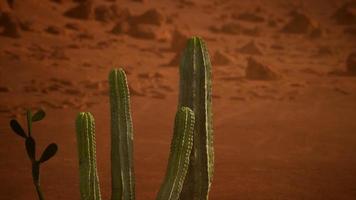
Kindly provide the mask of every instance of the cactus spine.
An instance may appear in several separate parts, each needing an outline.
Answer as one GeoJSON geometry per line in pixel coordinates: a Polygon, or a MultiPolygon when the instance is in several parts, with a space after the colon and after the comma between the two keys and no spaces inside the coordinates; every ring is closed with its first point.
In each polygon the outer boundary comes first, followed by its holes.
{"type": "Polygon", "coordinates": [[[190,164],[187,176],[184,183],[182,192],[181,199],[198,200],[208,199],[208,194],[212,180],[214,160],[213,143],[212,118],[211,87],[211,64],[209,58],[207,47],[202,39],[198,37],[192,37],[188,42],[181,61],[180,68],[180,80],[179,107],[186,106],[190,108],[194,111],[196,120],[193,138],[193,144],[190,164]]]}
{"type": "Polygon", "coordinates": [[[129,90],[125,73],[123,69],[115,69],[110,72],[109,76],[111,119],[111,160],[112,182],[112,200],[131,200],[135,199],[134,169],[133,168],[133,132],[131,115],[130,110],[129,90]]]}
{"type": "Polygon", "coordinates": [[[178,110],[175,119],[174,132],[171,143],[171,147],[167,170],[165,178],[157,197],[157,200],[179,200],[180,195],[186,174],[188,170],[191,151],[193,142],[194,118],[194,114],[191,108],[183,107],[178,110]]]}
{"type": "Polygon", "coordinates": [[[96,162],[96,153],[95,130],[95,126],[94,119],[91,113],[87,112],[82,112],[78,114],[76,122],[76,127],[78,148],[79,162],[80,186],[80,192],[82,200],[100,200],[101,198],[99,182],[97,171],[96,162]]]}

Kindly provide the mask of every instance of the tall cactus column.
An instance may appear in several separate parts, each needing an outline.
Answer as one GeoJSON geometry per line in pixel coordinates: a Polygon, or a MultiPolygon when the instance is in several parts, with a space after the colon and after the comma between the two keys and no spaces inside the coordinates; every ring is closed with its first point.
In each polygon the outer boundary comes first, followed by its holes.
{"type": "Polygon", "coordinates": [[[76,122],[77,142],[79,158],[80,189],[81,200],[101,200],[99,180],[97,172],[96,161],[96,153],[95,126],[94,119],[91,113],[87,112],[82,112],[78,114],[76,122]]]}
{"type": "Polygon", "coordinates": [[[171,148],[168,163],[165,179],[164,179],[157,197],[157,200],[178,200],[180,196],[183,185],[189,166],[190,156],[193,142],[194,120],[194,113],[189,107],[183,107],[178,110],[175,118],[174,131],[171,143],[171,148]]]}
{"type": "Polygon", "coordinates": [[[211,65],[206,45],[202,39],[198,37],[193,37],[188,40],[187,45],[182,58],[180,66],[180,82],[179,103],[178,107],[186,106],[192,109],[195,115],[195,125],[193,137],[193,145],[188,173],[183,186],[182,194],[180,199],[185,200],[199,200],[208,199],[208,195],[212,180],[214,160],[213,142],[212,119],[211,86],[211,65]]]}
{"type": "Polygon", "coordinates": [[[135,200],[134,168],[133,167],[133,132],[130,108],[129,90],[125,73],[123,69],[115,69],[110,72],[109,77],[110,96],[111,118],[111,161],[112,183],[112,195],[111,200],[135,200]]]}

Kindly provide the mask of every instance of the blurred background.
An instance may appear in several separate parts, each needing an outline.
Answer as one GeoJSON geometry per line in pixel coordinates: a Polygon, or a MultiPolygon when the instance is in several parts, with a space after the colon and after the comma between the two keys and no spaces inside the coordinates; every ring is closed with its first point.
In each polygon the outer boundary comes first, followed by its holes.
{"type": "Polygon", "coordinates": [[[177,106],[178,82],[178,69],[181,52],[184,48],[187,38],[194,35],[201,36],[207,43],[213,66],[213,102],[215,145],[215,174],[210,196],[212,200],[268,200],[272,199],[305,200],[353,200],[356,196],[356,1],[332,0],[248,0],[19,0],[0,0],[0,200],[25,200],[37,198],[32,184],[30,164],[25,152],[24,141],[12,133],[9,126],[10,119],[16,118],[25,126],[25,108],[44,108],[47,114],[44,120],[33,125],[33,130],[40,153],[50,141],[58,143],[59,150],[56,156],[43,166],[41,171],[42,185],[46,199],[56,200],[69,199],[79,199],[78,163],[74,122],[78,111],[91,111],[96,119],[97,155],[100,180],[103,199],[110,199],[110,120],[107,76],[112,67],[121,67],[126,70],[130,87],[134,129],[134,153],[136,180],[136,194],[138,200],[154,199],[165,173],[173,127],[173,121],[177,106]]]}

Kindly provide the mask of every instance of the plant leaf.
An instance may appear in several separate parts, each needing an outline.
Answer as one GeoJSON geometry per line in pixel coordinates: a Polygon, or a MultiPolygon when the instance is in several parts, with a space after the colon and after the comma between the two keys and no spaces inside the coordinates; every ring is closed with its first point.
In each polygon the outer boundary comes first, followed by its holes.
{"type": "Polygon", "coordinates": [[[47,146],[42,155],[39,161],[41,163],[42,163],[48,160],[53,157],[56,153],[58,149],[57,145],[58,144],[52,143],[51,144],[47,146]]]}
{"type": "Polygon", "coordinates": [[[32,137],[28,137],[27,139],[26,137],[26,150],[29,158],[33,161],[35,161],[35,153],[36,145],[34,139],[32,137]]]}
{"type": "Polygon", "coordinates": [[[41,109],[35,113],[32,117],[32,122],[34,122],[42,120],[45,116],[46,115],[44,110],[41,109]]]}
{"type": "Polygon", "coordinates": [[[13,131],[18,135],[24,138],[27,138],[27,136],[20,124],[19,125],[18,121],[13,119],[13,120],[10,121],[10,125],[13,131]]]}

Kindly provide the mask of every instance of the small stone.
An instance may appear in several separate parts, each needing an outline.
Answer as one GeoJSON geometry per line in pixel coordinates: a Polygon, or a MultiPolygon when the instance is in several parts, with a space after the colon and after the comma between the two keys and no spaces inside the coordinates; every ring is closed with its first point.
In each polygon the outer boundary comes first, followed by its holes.
{"type": "Polygon", "coordinates": [[[297,11],[295,11],[291,13],[292,19],[280,30],[284,33],[291,34],[310,34],[311,37],[320,37],[321,35],[321,30],[318,23],[305,14],[297,11]]]}
{"type": "Polygon", "coordinates": [[[129,35],[130,35],[134,37],[144,39],[155,39],[157,35],[157,26],[146,24],[136,24],[138,25],[131,26],[129,31],[129,35]]]}
{"type": "Polygon", "coordinates": [[[180,64],[181,58],[181,52],[176,52],[175,54],[166,66],[178,66],[180,64]]]}
{"type": "Polygon", "coordinates": [[[0,86],[0,92],[2,93],[6,93],[11,91],[12,90],[8,87],[2,86],[0,86]]]}
{"type": "Polygon", "coordinates": [[[265,65],[260,63],[251,57],[247,59],[248,63],[246,70],[245,75],[247,79],[256,80],[277,80],[279,77],[279,75],[268,67],[268,66],[265,65]]]}
{"type": "Polygon", "coordinates": [[[112,29],[111,32],[112,33],[117,35],[124,34],[128,33],[130,30],[130,24],[126,21],[121,21],[117,23],[116,23],[112,29]]]}
{"type": "Polygon", "coordinates": [[[262,55],[262,52],[261,51],[254,41],[253,40],[251,41],[245,45],[238,49],[238,52],[245,54],[254,55],[262,55]]]}
{"type": "Polygon", "coordinates": [[[155,9],[150,9],[143,13],[143,14],[136,16],[132,16],[130,20],[130,23],[133,24],[149,24],[156,25],[158,26],[163,24],[165,20],[165,18],[163,14],[157,9],[153,8],[155,9]]]}
{"type": "Polygon", "coordinates": [[[47,27],[45,31],[50,34],[57,35],[63,34],[64,31],[60,28],[60,27],[51,25],[47,27]]]}
{"type": "Polygon", "coordinates": [[[76,23],[67,23],[65,26],[66,28],[71,30],[78,31],[80,30],[80,25],[76,23]]]}
{"type": "Polygon", "coordinates": [[[356,52],[352,52],[354,53],[351,53],[348,57],[346,61],[346,64],[347,72],[352,75],[356,75],[356,52]]]}
{"type": "Polygon", "coordinates": [[[66,94],[71,95],[81,95],[81,91],[77,89],[66,89],[65,92],[66,94]]]}
{"type": "Polygon", "coordinates": [[[175,29],[172,33],[171,43],[170,47],[172,51],[181,53],[180,52],[185,48],[188,38],[189,38],[189,34],[178,29],[175,29]]]}
{"type": "Polygon", "coordinates": [[[246,21],[250,22],[259,23],[263,22],[266,20],[261,16],[254,14],[256,13],[247,12],[243,12],[245,13],[237,14],[233,14],[232,16],[234,19],[246,21]]]}
{"type": "Polygon", "coordinates": [[[108,22],[115,19],[117,17],[116,14],[112,8],[106,5],[98,5],[94,10],[95,15],[95,19],[102,22],[108,22]]]}
{"type": "Polygon", "coordinates": [[[0,20],[0,26],[3,26],[3,30],[2,35],[5,36],[15,38],[19,38],[21,35],[20,29],[20,25],[19,21],[16,16],[9,12],[6,12],[1,15],[0,14],[1,19],[0,20]]]}
{"type": "Polygon", "coordinates": [[[338,24],[343,25],[349,25],[356,24],[356,1],[350,1],[340,6],[342,7],[338,8],[332,17],[338,24]]]}
{"type": "Polygon", "coordinates": [[[229,55],[225,53],[220,51],[216,51],[213,56],[212,59],[212,64],[215,65],[229,65],[233,63],[234,58],[233,58],[229,55]]]}
{"type": "Polygon", "coordinates": [[[92,0],[88,0],[86,1],[80,2],[78,5],[70,9],[63,14],[66,16],[72,18],[81,19],[86,20],[91,18],[93,13],[93,4],[92,0]]]}
{"type": "Polygon", "coordinates": [[[227,34],[240,34],[242,30],[242,28],[240,24],[232,22],[224,24],[223,24],[220,29],[220,32],[227,34]]]}
{"type": "Polygon", "coordinates": [[[356,26],[354,27],[347,27],[344,29],[344,33],[348,34],[352,36],[356,36],[356,26]]]}

